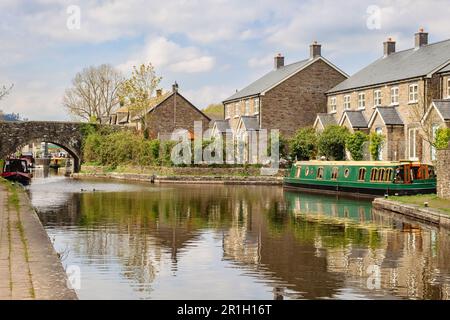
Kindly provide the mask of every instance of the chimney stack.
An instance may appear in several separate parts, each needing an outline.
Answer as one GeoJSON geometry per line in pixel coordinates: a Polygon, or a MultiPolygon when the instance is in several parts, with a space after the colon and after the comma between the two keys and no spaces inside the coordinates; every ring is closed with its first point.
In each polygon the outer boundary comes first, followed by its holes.
{"type": "Polygon", "coordinates": [[[382,44],[384,44],[384,56],[388,56],[393,53],[395,53],[396,49],[396,43],[392,38],[388,38],[388,40],[382,44]]]}
{"type": "Polygon", "coordinates": [[[415,35],[415,48],[419,48],[423,46],[428,44],[428,33],[423,31],[425,30],[422,28],[420,28],[418,32],[415,35]]]}
{"type": "Polygon", "coordinates": [[[173,92],[177,92],[178,90],[178,85],[176,81],[172,86],[172,88],[173,92]]]}
{"type": "Polygon", "coordinates": [[[317,57],[321,56],[321,45],[316,42],[318,41],[314,41],[310,46],[310,58],[313,59],[317,57]]]}
{"type": "Polygon", "coordinates": [[[275,70],[280,68],[284,66],[284,56],[280,55],[282,54],[281,53],[277,54],[274,58],[274,66],[275,70]]]}
{"type": "Polygon", "coordinates": [[[162,96],[162,89],[157,89],[156,92],[156,97],[158,98],[162,96]]]}

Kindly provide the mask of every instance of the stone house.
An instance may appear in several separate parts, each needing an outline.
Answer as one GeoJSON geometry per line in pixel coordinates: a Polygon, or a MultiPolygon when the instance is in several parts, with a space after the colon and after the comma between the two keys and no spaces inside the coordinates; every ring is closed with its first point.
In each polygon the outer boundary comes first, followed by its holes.
{"type": "MultiPolygon", "coordinates": [[[[327,114],[333,116],[335,123],[348,126],[351,131],[358,130],[364,130],[368,132],[376,132],[385,136],[385,141],[379,155],[381,160],[399,160],[403,159],[416,160],[427,162],[431,161],[432,155],[429,141],[433,138],[427,136],[422,125],[422,120],[434,101],[450,98],[450,40],[428,44],[428,34],[421,29],[414,37],[415,47],[407,50],[396,52],[396,42],[390,38],[385,42],[383,56],[327,92],[327,114]],[[352,121],[353,117],[358,119],[356,128],[352,121]],[[361,126],[365,120],[367,126],[361,126]]],[[[324,115],[318,115],[315,122],[316,131],[324,130],[320,118],[324,115]]]]}
{"type": "Polygon", "coordinates": [[[310,47],[310,58],[287,65],[284,64],[285,58],[280,54],[275,57],[273,70],[223,101],[225,118],[230,124],[231,129],[235,131],[242,116],[250,116],[255,118],[260,129],[279,129],[281,134],[286,137],[291,137],[300,127],[312,126],[317,113],[326,111],[326,98],[325,93],[330,89],[347,78],[347,74],[342,71],[321,55],[321,44],[313,43],[310,47]]]}
{"type": "Polygon", "coordinates": [[[150,101],[150,105],[144,114],[132,114],[132,112],[128,112],[127,121],[121,120],[125,118],[121,113],[117,113],[116,120],[116,124],[131,126],[139,131],[143,129],[143,122],[146,122],[150,137],[165,140],[170,140],[172,133],[178,130],[187,130],[192,140],[194,133],[194,121],[201,121],[205,131],[209,126],[211,119],[196,107],[179,92],[177,83],[172,86],[172,91],[163,93],[161,89],[156,90],[156,96],[150,101]]]}

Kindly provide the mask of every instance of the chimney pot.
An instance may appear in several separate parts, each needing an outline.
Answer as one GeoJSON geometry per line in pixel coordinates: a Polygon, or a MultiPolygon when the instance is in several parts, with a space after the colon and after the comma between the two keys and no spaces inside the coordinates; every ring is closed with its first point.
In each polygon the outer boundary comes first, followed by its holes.
{"type": "Polygon", "coordinates": [[[316,41],[314,41],[310,46],[310,58],[313,59],[319,56],[321,56],[321,45],[316,41]]]}
{"type": "Polygon", "coordinates": [[[157,89],[156,91],[156,95],[157,97],[161,97],[162,95],[162,89],[157,89]]]}
{"type": "Polygon", "coordinates": [[[420,28],[418,32],[415,35],[415,48],[419,48],[423,46],[428,45],[428,33],[426,32],[424,32],[424,28],[420,28]]]}
{"type": "Polygon", "coordinates": [[[274,66],[275,70],[280,68],[284,66],[284,55],[283,57],[281,53],[279,53],[275,56],[274,61],[274,66]]]}
{"type": "Polygon", "coordinates": [[[396,43],[390,36],[387,41],[383,43],[384,47],[384,56],[388,56],[393,53],[395,53],[396,49],[396,43]]]}
{"type": "Polygon", "coordinates": [[[172,86],[173,92],[177,92],[179,87],[176,81],[172,86]]]}

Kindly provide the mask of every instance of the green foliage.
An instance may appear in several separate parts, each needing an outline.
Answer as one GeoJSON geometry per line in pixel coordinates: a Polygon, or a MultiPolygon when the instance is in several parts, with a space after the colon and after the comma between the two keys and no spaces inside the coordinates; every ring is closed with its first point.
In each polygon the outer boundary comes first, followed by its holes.
{"type": "Polygon", "coordinates": [[[360,161],[363,160],[364,155],[363,153],[363,149],[364,143],[368,141],[369,139],[368,135],[363,132],[359,131],[354,132],[356,133],[350,134],[348,135],[346,139],[346,147],[349,152],[350,152],[352,159],[356,161],[360,161]]]}
{"type": "Polygon", "coordinates": [[[206,115],[212,119],[224,119],[224,106],[221,104],[210,104],[210,105],[203,110],[203,111],[206,115]]]}
{"type": "Polygon", "coordinates": [[[379,160],[379,151],[382,146],[383,142],[384,142],[385,138],[384,136],[375,132],[372,132],[370,135],[370,146],[369,148],[372,159],[377,160],[379,160]]]}
{"type": "Polygon", "coordinates": [[[292,159],[296,158],[298,160],[310,160],[315,158],[317,154],[317,150],[318,136],[316,132],[313,128],[309,127],[310,128],[303,128],[298,130],[293,138],[290,139],[289,144],[290,155],[292,159]]]}
{"type": "Polygon", "coordinates": [[[320,135],[318,141],[318,145],[319,153],[324,156],[328,159],[333,160],[345,160],[345,149],[347,136],[350,134],[347,128],[336,125],[331,126],[327,126],[324,131],[320,135]]]}
{"type": "Polygon", "coordinates": [[[447,149],[449,144],[450,138],[450,128],[438,128],[436,132],[435,142],[434,143],[436,148],[439,149],[447,149]]]}
{"type": "Polygon", "coordinates": [[[173,163],[171,159],[171,152],[173,148],[177,143],[178,142],[172,141],[163,141],[165,142],[161,142],[160,155],[159,160],[159,164],[163,166],[173,166],[173,163]]]}

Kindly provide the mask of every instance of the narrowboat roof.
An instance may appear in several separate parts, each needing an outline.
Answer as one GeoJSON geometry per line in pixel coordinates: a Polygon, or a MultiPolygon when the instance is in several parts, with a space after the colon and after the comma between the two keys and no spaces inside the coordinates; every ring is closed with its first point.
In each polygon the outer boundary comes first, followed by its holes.
{"type": "Polygon", "coordinates": [[[314,160],[310,161],[298,161],[294,164],[299,165],[306,165],[329,166],[394,166],[407,163],[414,164],[421,164],[420,162],[414,161],[386,161],[329,161],[314,160]]]}

